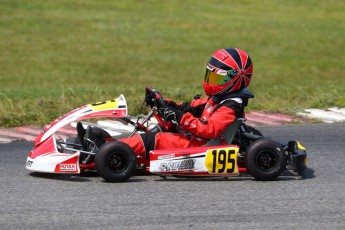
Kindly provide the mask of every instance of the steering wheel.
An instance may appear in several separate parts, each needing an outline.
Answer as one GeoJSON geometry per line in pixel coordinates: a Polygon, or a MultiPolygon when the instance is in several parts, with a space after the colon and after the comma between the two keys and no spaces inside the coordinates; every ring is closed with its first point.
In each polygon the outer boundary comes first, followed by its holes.
{"type": "MultiPolygon", "coordinates": [[[[155,105],[156,106],[158,110],[163,107],[166,107],[166,104],[162,96],[157,90],[153,88],[148,86],[147,88],[146,86],[146,95],[145,99],[146,103],[150,105],[152,109],[155,105]]],[[[178,127],[178,125],[176,122],[175,123],[171,121],[166,121],[162,118],[160,114],[156,112],[152,112],[153,110],[151,112],[153,113],[159,124],[161,128],[170,132],[174,132],[174,133],[178,131],[177,127],[178,127]],[[177,126],[175,126],[176,124],[177,124],[177,126]]]]}
{"type": "MultiPolygon", "coordinates": [[[[146,87],[146,97],[145,99],[148,104],[152,107],[156,106],[157,108],[158,109],[166,106],[166,104],[161,94],[156,90],[151,87],[146,87]]],[[[167,122],[163,120],[163,119],[158,113],[154,113],[154,115],[158,122],[161,128],[165,129],[163,130],[168,130],[172,131],[172,126],[171,122],[167,122]]]]}
{"type": "Polygon", "coordinates": [[[161,95],[157,90],[153,88],[148,86],[147,88],[146,86],[146,95],[150,95],[149,96],[153,102],[157,107],[158,108],[164,107],[166,106],[162,96],[161,95]]]}

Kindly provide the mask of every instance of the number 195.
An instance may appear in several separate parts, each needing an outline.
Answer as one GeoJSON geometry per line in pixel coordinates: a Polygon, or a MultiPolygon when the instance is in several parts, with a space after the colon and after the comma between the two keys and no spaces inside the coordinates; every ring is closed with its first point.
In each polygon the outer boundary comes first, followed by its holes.
{"type": "Polygon", "coordinates": [[[212,173],[224,173],[226,169],[226,173],[233,173],[235,169],[235,158],[234,160],[231,156],[235,154],[235,150],[230,149],[230,150],[227,151],[223,149],[224,150],[213,150],[212,152],[213,160],[212,173]],[[222,167],[218,168],[220,167],[216,167],[220,165],[222,167]]]}

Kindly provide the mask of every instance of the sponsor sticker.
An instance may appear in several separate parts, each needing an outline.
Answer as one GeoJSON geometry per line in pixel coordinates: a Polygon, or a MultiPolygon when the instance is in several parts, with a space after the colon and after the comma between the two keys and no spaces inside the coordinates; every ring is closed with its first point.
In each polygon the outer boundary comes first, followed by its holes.
{"type": "Polygon", "coordinates": [[[27,160],[26,165],[27,167],[31,167],[33,163],[33,161],[29,160],[27,160]]]}
{"type": "Polygon", "coordinates": [[[190,170],[194,169],[195,161],[195,159],[188,159],[186,160],[182,160],[177,162],[173,162],[161,163],[159,167],[160,171],[175,171],[186,170],[190,170]]]}
{"type": "Polygon", "coordinates": [[[75,164],[59,164],[59,167],[60,171],[77,171],[77,165],[75,164]]]}
{"type": "Polygon", "coordinates": [[[162,155],[157,157],[158,161],[159,160],[167,159],[175,157],[175,153],[171,153],[173,154],[162,155]]]}

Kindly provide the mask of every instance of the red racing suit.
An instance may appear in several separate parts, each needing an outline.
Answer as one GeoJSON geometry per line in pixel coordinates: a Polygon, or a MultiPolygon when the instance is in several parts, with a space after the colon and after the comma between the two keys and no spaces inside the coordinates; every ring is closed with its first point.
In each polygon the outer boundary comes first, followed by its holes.
{"type": "Polygon", "coordinates": [[[237,93],[236,95],[230,94],[220,98],[216,97],[211,97],[196,99],[191,102],[183,103],[176,103],[172,101],[167,101],[167,105],[183,112],[183,115],[179,123],[179,125],[183,131],[175,133],[171,132],[151,132],[143,134],[137,134],[130,138],[125,138],[118,140],[128,144],[140,158],[148,158],[151,150],[157,149],[186,148],[204,145],[208,140],[213,139],[220,135],[235,119],[244,117],[244,108],[247,104],[248,98],[250,98],[237,93]]]}

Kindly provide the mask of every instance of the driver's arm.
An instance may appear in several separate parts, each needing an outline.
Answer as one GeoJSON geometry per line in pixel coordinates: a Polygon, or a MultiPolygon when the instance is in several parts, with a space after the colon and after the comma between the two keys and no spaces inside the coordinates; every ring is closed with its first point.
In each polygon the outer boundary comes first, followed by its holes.
{"type": "Polygon", "coordinates": [[[183,112],[183,113],[187,113],[187,112],[191,113],[194,117],[201,117],[202,112],[208,100],[208,98],[204,98],[196,99],[190,102],[176,102],[171,100],[171,99],[168,98],[164,100],[166,104],[166,105],[183,112]]]}
{"type": "Polygon", "coordinates": [[[211,139],[215,138],[221,134],[233,121],[235,121],[238,116],[243,110],[241,104],[234,101],[229,101],[226,105],[222,106],[218,109],[208,118],[202,118],[204,117],[198,118],[194,117],[191,113],[188,112],[183,115],[179,123],[184,130],[188,131],[198,137],[206,139],[211,139]]]}

